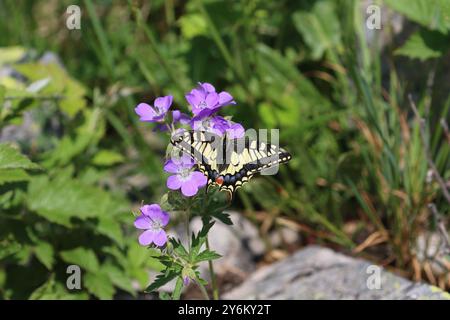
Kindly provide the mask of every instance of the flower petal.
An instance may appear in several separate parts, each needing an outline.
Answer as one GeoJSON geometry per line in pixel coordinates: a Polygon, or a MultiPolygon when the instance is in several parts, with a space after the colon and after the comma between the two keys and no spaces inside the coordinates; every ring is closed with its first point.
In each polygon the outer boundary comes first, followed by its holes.
{"type": "Polygon", "coordinates": [[[212,109],[216,107],[218,105],[219,101],[219,96],[217,93],[213,92],[207,95],[205,100],[208,109],[212,109]]]}
{"type": "Polygon", "coordinates": [[[202,101],[198,98],[199,97],[191,93],[186,95],[185,96],[185,97],[187,101],[191,106],[192,108],[196,108],[200,103],[202,101]]]}
{"type": "Polygon", "coordinates": [[[171,173],[177,173],[179,171],[179,167],[177,163],[175,163],[172,159],[168,159],[170,160],[167,160],[164,166],[164,171],[171,173]]]}
{"type": "Polygon", "coordinates": [[[140,116],[140,121],[148,121],[152,122],[154,121],[154,117],[157,115],[155,110],[149,105],[145,103],[141,103],[135,108],[135,112],[140,116]]]}
{"type": "Polygon", "coordinates": [[[197,184],[194,182],[190,180],[186,180],[188,181],[184,181],[181,186],[181,191],[183,195],[189,197],[193,196],[197,193],[198,189],[197,184]]]}
{"type": "Polygon", "coordinates": [[[160,223],[162,226],[166,226],[168,224],[170,217],[168,212],[160,210],[158,211],[155,210],[150,213],[149,218],[152,222],[152,224],[156,223],[160,223]]]}
{"type": "Polygon", "coordinates": [[[167,112],[171,105],[173,100],[173,96],[169,95],[169,96],[160,97],[156,98],[154,102],[154,106],[158,109],[159,113],[162,114],[167,112]]]}
{"type": "Polygon", "coordinates": [[[190,121],[190,117],[187,115],[183,113],[182,113],[178,110],[174,110],[173,112],[172,110],[172,115],[173,123],[175,123],[188,124],[190,121]]]}
{"type": "Polygon", "coordinates": [[[204,82],[206,83],[199,83],[202,88],[208,93],[214,92],[216,91],[214,86],[212,84],[208,83],[204,82]]]}
{"type": "Polygon", "coordinates": [[[154,240],[156,234],[155,233],[153,230],[148,230],[144,232],[139,236],[139,243],[142,245],[146,246],[152,243],[154,240]]]}
{"type": "Polygon", "coordinates": [[[230,127],[230,128],[226,130],[226,131],[228,135],[231,139],[239,139],[245,136],[245,131],[244,127],[241,124],[237,123],[233,123],[230,127]]]}
{"type": "Polygon", "coordinates": [[[235,104],[235,103],[232,96],[228,92],[224,91],[223,91],[219,93],[219,104],[222,106],[230,104],[235,104]]]}
{"type": "Polygon", "coordinates": [[[158,204],[152,204],[150,205],[144,205],[144,206],[140,208],[140,210],[143,215],[151,217],[154,211],[159,212],[162,210],[158,204]]]}
{"type": "Polygon", "coordinates": [[[169,176],[166,183],[167,187],[172,190],[176,190],[180,188],[182,184],[182,182],[179,178],[178,175],[171,175],[173,176],[169,176]]]}
{"type": "Polygon", "coordinates": [[[196,184],[198,188],[206,186],[207,180],[206,176],[202,173],[198,171],[195,171],[191,173],[190,177],[192,182],[196,184]]]}
{"type": "Polygon", "coordinates": [[[167,236],[165,231],[163,230],[158,231],[160,232],[155,233],[153,240],[154,244],[161,247],[162,246],[167,242],[167,236]]]}
{"type": "Polygon", "coordinates": [[[140,215],[135,219],[134,226],[139,229],[147,229],[151,228],[151,220],[147,217],[144,215],[140,215]]]}

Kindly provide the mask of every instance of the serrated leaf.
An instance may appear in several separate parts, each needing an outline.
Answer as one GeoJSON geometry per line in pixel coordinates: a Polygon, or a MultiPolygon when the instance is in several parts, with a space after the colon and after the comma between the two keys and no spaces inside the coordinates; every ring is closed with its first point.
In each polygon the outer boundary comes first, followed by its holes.
{"type": "Polygon", "coordinates": [[[0,169],[4,170],[7,169],[23,169],[27,170],[40,169],[39,165],[36,164],[29,160],[26,156],[21,154],[19,150],[6,143],[0,143],[0,169]]]}
{"type": "Polygon", "coordinates": [[[326,50],[339,45],[341,41],[340,26],[333,1],[317,1],[311,9],[307,11],[298,11],[293,14],[292,18],[294,25],[303,38],[310,49],[312,58],[316,60],[321,58],[326,50]]]}
{"type": "Polygon", "coordinates": [[[122,270],[116,266],[111,263],[104,263],[101,268],[103,273],[107,274],[110,280],[114,285],[123,290],[126,291],[131,294],[131,295],[136,296],[136,291],[133,289],[130,278],[127,277],[125,271],[122,270]]]}
{"type": "Polygon", "coordinates": [[[230,215],[226,213],[222,212],[217,212],[212,214],[212,216],[216,218],[223,223],[227,225],[233,225],[233,221],[230,219],[230,215]]]}
{"type": "Polygon", "coordinates": [[[197,263],[202,261],[206,261],[213,260],[223,257],[221,255],[213,251],[205,250],[197,255],[194,260],[196,264],[197,263]]]}
{"type": "Polygon", "coordinates": [[[110,216],[102,216],[98,218],[100,219],[99,220],[95,230],[99,233],[104,235],[115,241],[120,246],[123,242],[123,237],[121,228],[119,222],[112,217],[110,216]]]}
{"type": "Polygon", "coordinates": [[[99,270],[99,263],[96,255],[93,250],[84,248],[83,247],[79,247],[71,250],[61,251],[60,255],[63,260],[68,263],[77,265],[86,270],[91,272],[95,272],[99,270]]]}
{"type": "Polygon", "coordinates": [[[62,98],[59,104],[62,110],[66,112],[71,117],[75,116],[79,111],[86,107],[86,102],[84,97],[86,90],[79,82],[71,78],[62,67],[55,63],[44,64],[34,63],[24,63],[13,66],[16,70],[27,77],[30,81],[36,81],[48,78],[49,80],[47,85],[40,92],[51,95],[58,95],[62,98]]]}
{"type": "Polygon", "coordinates": [[[395,54],[400,55],[406,56],[413,59],[416,58],[422,60],[433,58],[437,58],[442,56],[446,54],[450,48],[450,36],[441,33],[436,31],[430,31],[425,29],[421,29],[421,30],[411,35],[404,45],[395,51],[395,54]]]}
{"type": "Polygon", "coordinates": [[[216,222],[212,221],[212,222],[203,221],[203,226],[202,228],[197,235],[193,235],[192,237],[191,248],[189,253],[190,257],[191,260],[196,259],[195,258],[203,245],[206,241],[207,236],[209,231],[214,224],[216,222]]]}
{"type": "Polygon", "coordinates": [[[35,246],[34,251],[39,261],[50,271],[52,267],[54,262],[54,251],[52,245],[46,242],[41,241],[35,246]]]}
{"type": "Polygon", "coordinates": [[[167,273],[157,275],[153,283],[146,288],[145,291],[145,292],[149,293],[154,291],[172,280],[179,275],[177,273],[173,271],[171,271],[165,272],[167,273]]]}
{"type": "Polygon", "coordinates": [[[54,275],[47,281],[39,287],[35,289],[32,293],[29,298],[31,300],[86,300],[89,298],[87,294],[82,292],[70,293],[59,283],[54,280],[54,275]]]}
{"type": "Polygon", "coordinates": [[[5,240],[0,241],[0,260],[16,253],[20,251],[23,247],[20,243],[13,240],[7,239],[3,239],[5,240]]]}
{"type": "Polygon", "coordinates": [[[92,217],[113,216],[121,210],[125,208],[124,204],[116,197],[96,187],[87,185],[75,179],[61,175],[54,179],[50,179],[45,176],[37,176],[30,180],[28,187],[28,195],[27,199],[28,207],[39,215],[52,222],[71,227],[71,218],[75,218],[83,220],[92,217]]]}
{"type": "Polygon", "coordinates": [[[188,257],[188,253],[187,251],[184,247],[181,242],[173,238],[171,238],[170,241],[172,243],[174,251],[181,257],[183,258],[187,258],[188,257]]]}
{"type": "Polygon", "coordinates": [[[430,29],[445,32],[450,29],[450,1],[446,0],[385,0],[386,4],[393,9],[404,15],[410,19],[430,29]]]}
{"type": "Polygon", "coordinates": [[[30,179],[30,177],[25,170],[21,169],[9,169],[3,170],[5,169],[0,169],[0,185],[6,183],[22,181],[26,181],[30,179]]]}
{"type": "Polygon", "coordinates": [[[114,287],[110,279],[106,273],[100,272],[96,273],[92,273],[88,272],[83,278],[84,285],[88,291],[99,299],[110,300],[113,298],[115,291],[114,287]]]}

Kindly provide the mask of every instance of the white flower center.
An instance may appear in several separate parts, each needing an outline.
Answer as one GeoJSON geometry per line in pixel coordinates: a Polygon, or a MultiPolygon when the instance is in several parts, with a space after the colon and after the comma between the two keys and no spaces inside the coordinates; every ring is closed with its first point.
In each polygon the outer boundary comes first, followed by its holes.
{"type": "Polygon", "coordinates": [[[199,103],[198,107],[202,109],[204,109],[208,106],[207,105],[206,101],[203,101],[199,103]]]}
{"type": "Polygon", "coordinates": [[[154,231],[158,231],[162,229],[162,222],[158,219],[151,219],[151,230],[154,231]]]}
{"type": "Polygon", "coordinates": [[[182,168],[178,173],[179,178],[183,181],[187,180],[190,176],[191,172],[191,168],[182,168]]]}

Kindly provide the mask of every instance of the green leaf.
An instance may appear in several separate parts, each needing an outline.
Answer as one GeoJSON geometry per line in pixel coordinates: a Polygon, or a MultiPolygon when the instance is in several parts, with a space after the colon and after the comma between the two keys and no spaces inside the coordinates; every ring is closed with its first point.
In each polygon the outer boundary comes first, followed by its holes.
{"type": "Polygon", "coordinates": [[[298,11],[293,14],[292,19],[295,27],[311,50],[311,55],[314,60],[320,59],[323,55],[325,51],[338,45],[340,45],[341,41],[340,26],[338,18],[336,14],[336,8],[332,1],[319,1],[314,4],[311,10],[305,11],[298,11]]]}
{"type": "Polygon", "coordinates": [[[49,78],[50,80],[48,84],[40,93],[59,96],[63,99],[60,102],[61,109],[67,113],[71,117],[75,116],[79,111],[85,108],[86,104],[84,97],[86,90],[80,83],[70,77],[62,67],[54,63],[47,64],[31,63],[15,64],[15,69],[27,77],[30,81],[34,82],[42,79],[49,78]]]}
{"type": "Polygon", "coordinates": [[[50,271],[54,263],[54,251],[52,245],[46,242],[41,241],[35,246],[34,251],[39,261],[50,271]]]}
{"type": "Polygon", "coordinates": [[[223,223],[227,225],[233,225],[233,223],[231,219],[230,220],[230,215],[224,212],[216,212],[211,215],[216,218],[223,223]]]}
{"type": "Polygon", "coordinates": [[[173,246],[174,251],[181,257],[184,258],[188,258],[188,254],[189,255],[187,251],[182,244],[182,243],[174,238],[170,238],[170,241],[173,246]]]}
{"type": "Polygon", "coordinates": [[[103,273],[107,274],[110,280],[114,285],[127,292],[134,296],[136,296],[136,291],[133,289],[130,278],[126,277],[126,272],[122,270],[116,266],[111,263],[104,263],[101,268],[103,273]]]}
{"type": "Polygon", "coordinates": [[[171,297],[169,293],[167,292],[162,291],[160,292],[159,293],[159,299],[162,300],[171,300],[171,297]]]}
{"type": "Polygon", "coordinates": [[[6,64],[14,63],[15,62],[19,60],[23,57],[25,56],[26,51],[24,47],[18,46],[8,46],[10,47],[6,47],[0,48],[0,66],[6,64]]]}
{"type": "Polygon", "coordinates": [[[178,22],[180,26],[182,34],[187,39],[191,39],[197,36],[208,35],[208,29],[207,22],[201,14],[186,14],[181,17],[178,22]]]}
{"type": "Polygon", "coordinates": [[[404,15],[410,19],[422,25],[423,26],[433,30],[437,30],[445,33],[448,30],[450,30],[450,1],[446,0],[385,0],[385,3],[393,9],[404,15]]]}
{"type": "Polygon", "coordinates": [[[0,185],[6,183],[22,181],[26,181],[30,179],[30,177],[25,170],[21,169],[10,169],[4,170],[6,169],[0,169],[0,185]]]}
{"type": "Polygon", "coordinates": [[[0,241],[0,260],[1,260],[20,251],[23,247],[20,243],[10,239],[5,239],[0,241]]]}
{"type": "Polygon", "coordinates": [[[55,281],[54,279],[54,275],[52,275],[49,280],[33,291],[29,298],[31,300],[86,300],[89,298],[87,294],[79,292],[74,293],[70,293],[64,288],[62,284],[55,281]]]}
{"type": "Polygon", "coordinates": [[[71,250],[61,251],[60,255],[63,260],[68,263],[77,265],[86,270],[91,272],[95,272],[99,270],[99,263],[97,258],[93,250],[84,248],[83,247],[79,247],[71,250]]]}
{"type": "MultiPolygon", "coordinates": [[[[125,202],[120,201],[120,199],[98,188],[83,183],[75,179],[59,175],[56,179],[50,179],[45,176],[37,176],[30,180],[28,188],[28,196],[27,201],[29,208],[41,216],[52,222],[71,227],[71,219],[75,218],[83,220],[91,217],[112,216],[126,209],[125,202]]],[[[101,230],[111,236],[115,231],[111,229],[106,230],[106,226],[109,222],[103,220],[101,230]]],[[[112,236],[118,237],[117,233],[112,236]]]]}
{"type": "Polygon", "coordinates": [[[199,233],[197,235],[193,235],[191,244],[190,257],[191,261],[195,261],[196,258],[198,253],[205,242],[209,231],[214,224],[216,222],[207,222],[203,221],[203,226],[199,233]]]}
{"type": "Polygon", "coordinates": [[[101,216],[97,225],[95,231],[108,237],[113,240],[120,246],[123,242],[123,237],[121,228],[119,222],[112,217],[110,216],[101,216]]]}
{"type": "Polygon", "coordinates": [[[178,274],[178,273],[174,271],[168,271],[170,272],[165,272],[167,273],[157,275],[153,283],[146,288],[145,291],[145,292],[149,293],[154,291],[172,280],[179,275],[178,274]]]}
{"type": "Polygon", "coordinates": [[[97,152],[92,161],[94,165],[105,166],[110,166],[124,161],[124,157],[120,154],[114,151],[108,150],[99,150],[101,151],[97,152]]]}
{"type": "Polygon", "coordinates": [[[195,259],[195,263],[202,262],[200,261],[205,261],[214,260],[222,257],[221,255],[213,251],[205,250],[197,255],[195,259]]]}
{"type": "Polygon", "coordinates": [[[111,300],[115,292],[114,287],[109,277],[106,273],[101,272],[93,273],[87,272],[83,278],[84,282],[84,285],[91,294],[95,295],[98,299],[111,300]]]}
{"type": "Polygon", "coordinates": [[[422,60],[433,58],[438,58],[446,54],[450,48],[450,36],[441,33],[436,31],[430,31],[425,29],[421,29],[421,30],[411,35],[404,45],[400,48],[395,51],[395,54],[406,56],[413,59],[416,58],[422,60]]]}
{"type": "Polygon", "coordinates": [[[38,165],[29,160],[26,156],[22,155],[19,150],[6,143],[0,143],[0,170],[7,169],[24,169],[28,170],[37,169],[41,169],[38,165]]]}
{"type": "Polygon", "coordinates": [[[2,85],[0,85],[0,121],[2,118],[2,114],[1,110],[2,111],[5,95],[6,90],[4,86],[2,85]]]}

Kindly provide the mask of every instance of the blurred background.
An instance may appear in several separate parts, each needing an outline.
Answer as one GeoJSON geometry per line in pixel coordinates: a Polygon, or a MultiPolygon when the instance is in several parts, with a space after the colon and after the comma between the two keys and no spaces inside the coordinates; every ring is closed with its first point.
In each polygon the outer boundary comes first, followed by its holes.
{"type": "Polygon", "coordinates": [[[132,212],[143,202],[157,202],[165,189],[165,175],[162,168],[168,138],[152,130],[153,126],[139,122],[133,108],[140,102],[152,103],[155,97],[173,93],[175,105],[187,111],[184,95],[200,81],[212,83],[219,90],[231,92],[238,104],[223,110],[247,128],[280,128],[280,144],[294,155],[288,165],[282,166],[277,176],[257,178],[238,191],[231,207],[255,225],[265,245],[258,263],[267,264],[313,242],[369,259],[411,279],[430,282],[444,289],[450,289],[450,261],[438,253],[444,244],[449,210],[448,193],[450,174],[450,135],[448,129],[450,98],[450,2],[445,0],[399,0],[369,1],[346,0],[276,1],[251,0],[59,1],[0,1],[0,297],[4,299],[73,299],[135,297],[149,284],[149,273],[162,267],[151,257],[152,251],[138,245],[132,212]],[[66,266],[79,264],[84,271],[84,291],[66,290],[66,266]],[[273,244],[268,238],[280,228],[291,228],[298,236],[295,242],[273,244]],[[76,4],[81,10],[80,30],[67,28],[67,7],[76,4]],[[377,29],[377,11],[381,22],[377,29]],[[435,215],[428,205],[435,205],[435,215]]]}

